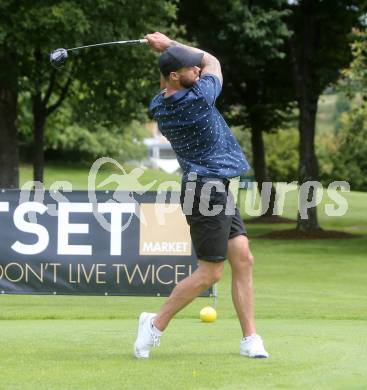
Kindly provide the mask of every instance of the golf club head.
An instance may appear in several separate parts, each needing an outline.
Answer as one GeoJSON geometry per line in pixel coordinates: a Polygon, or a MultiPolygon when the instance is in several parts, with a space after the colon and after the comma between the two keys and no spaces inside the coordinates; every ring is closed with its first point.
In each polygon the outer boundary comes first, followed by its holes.
{"type": "Polygon", "coordinates": [[[63,48],[59,48],[57,49],[56,49],[50,53],[50,61],[51,65],[57,69],[59,69],[63,67],[68,57],[67,50],[63,48]]]}

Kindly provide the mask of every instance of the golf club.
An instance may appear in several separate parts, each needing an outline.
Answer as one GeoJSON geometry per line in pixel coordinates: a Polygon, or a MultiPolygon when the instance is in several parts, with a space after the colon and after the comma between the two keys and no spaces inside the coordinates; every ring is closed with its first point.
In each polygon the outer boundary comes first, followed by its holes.
{"type": "Polygon", "coordinates": [[[50,62],[52,66],[58,69],[62,68],[67,60],[69,51],[74,51],[87,48],[102,46],[113,45],[124,44],[128,45],[137,44],[143,44],[148,42],[147,39],[135,39],[137,40],[114,41],[88,45],[71,48],[67,49],[63,48],[59,48],[54,50],[50,53],[50,62]]]}

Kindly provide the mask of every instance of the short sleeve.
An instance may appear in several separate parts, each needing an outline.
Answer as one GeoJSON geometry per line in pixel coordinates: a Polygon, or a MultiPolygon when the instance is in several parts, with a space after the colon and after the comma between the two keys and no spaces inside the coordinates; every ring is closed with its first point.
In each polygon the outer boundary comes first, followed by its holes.
{"type": "Polygon", "coordinates": [[[201,94],[205,98],[209,105],[214,105],[216,100],[220,94],[222,89],[220,81],[218,77],[214,75],[210,74],[206,74],[198,80],[194,85],[193,88],[197,93],[201,94]]]}
{"type": "Polygon", "coordinates": [[[149,105],[148,110],[148,114],[151,119],[154,119],[154,114],[157,110],[157,108],[159,104],[160,96],[161,98],[161,93],[158,93],[158,94],[154,96],[149,105]]]}
{"type": "Polygon", "coordinates": [[[150,119],[154,119],[153,114],[152,110],[153,111],[154,104],[152,99],[148,107],[148,116],[150,119]]]}

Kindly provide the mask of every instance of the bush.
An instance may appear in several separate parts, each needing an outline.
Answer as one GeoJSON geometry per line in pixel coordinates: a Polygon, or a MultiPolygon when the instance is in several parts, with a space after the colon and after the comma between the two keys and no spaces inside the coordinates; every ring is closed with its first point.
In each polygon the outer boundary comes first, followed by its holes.
{"type": "Polygon", "coordinates": [[[297,129],[293,128],[287,129],[279,129],[275,131],[264,135],[264,139],[266,154],[266,159],[269,177],[272,182],[290,182],[294,180],[298,180],[298,172],[299,158],[298,149],[299,137],[297,129]]]}
{"type": "MultiPolygon", "coordinates": [[[[267,167],[270,180],[274,182],[279,181],[285,181],[289,182],[297,179],[298,175],[298,163],[299,159],[298,152],[298,140],[299,138],[297,129],[290,128],[288,129],[279,129],[270,133],[263,133],[265,149],[267,167]]],[[[250,129],[244,129],[240,127],[233,127],[232,130],[237,139],[251,166],[252,164],[251,134],[250,129]]]]}
{"type": "MultiPolygon", "coordinates": [[[[125,162],[132,159],[137,160],[146,157],[147,153],[143,140],[148,133],[143,124],[134,121],[129,124],[123,123],[121,127],[113,126],[107,127],[100,123],[96,123],[92,124],[88,127],[81,125],[75,120],[70,106],[66,104],[48,119],[45,130],[44,148],[47,159],[56,160],[85,162],[90,163],[99,157],[106,156],[118,159],[120,161],[125,162]]],[[[21,99],[19,121],[19,135],[21,155],[23,160],[30,161],[32,157],[33,140],[32,119],[30,115],[29,96],[22,94],[21,99]]]]}
{"type": "Polygon", "coordinates": [[[58,130],[57,128],[47,131],[45,146],[46,153],[50,156],[61,157],[67,158],[68,160],[89,162],[103,156],[112,157],[124,162],[131,159],[140,159],[146,157],[146,147],[143,143],[143,139],[146,135],[146,130],[143,125],[137,122],[133,122],[129,125],[126,125],[123,129],[113,128],[110,129],[98,124],[91,130],[81,127],[76,124],[67,126],[63,129],[58,130]]]}
{"type": "Polygon", "coordinates": [[[237,126],[232,126],[231,129],[246,157],[246,158],[252,167],[252,155],[251,134],[251,130],[248,128],[237,126]]]}
{"type": "Polygon", "coordinates": [[[335,143],[336,147],[330,150],[330,159],[332,166],[332,171],[331,175],[333,180],[345,180],[349,182],[353,190],[358,190],[367,191],[367,185],[367,103],[353,108],[349,113],[343,113],[341,120],[341,126],[339,134],[335,143]]]}

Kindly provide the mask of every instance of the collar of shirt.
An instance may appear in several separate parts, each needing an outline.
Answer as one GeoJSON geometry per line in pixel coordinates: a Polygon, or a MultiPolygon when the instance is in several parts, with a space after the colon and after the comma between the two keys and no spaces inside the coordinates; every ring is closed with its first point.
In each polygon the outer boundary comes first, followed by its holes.
{"type": "Polygon", "coordinates": [[[165,92],[162,93],[163,101],[166,103],[171,104],[180,99],[185,95],[188,93],[189,89],[183,89],[173,94],[168,97],[164,97],[164,94],[165,92]]]}

